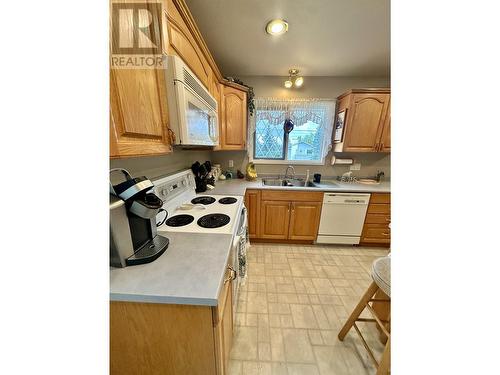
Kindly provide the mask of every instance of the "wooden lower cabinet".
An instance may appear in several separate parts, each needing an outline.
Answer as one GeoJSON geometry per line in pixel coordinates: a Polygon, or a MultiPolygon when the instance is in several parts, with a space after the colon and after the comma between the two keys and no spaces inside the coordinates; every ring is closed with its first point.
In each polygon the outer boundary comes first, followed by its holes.
{"type": "Polygon", "coordinates": [[[269,239],[287,239],[288,237],[290,214],[290,208],[291,202],[285,201],[261,201],[261,221],[260,225],[261,229],[260,238],[269,239]]]}
{"type": "Polygon", "coordinates": [[[291,205],[292,209],[291,212],[289,230],[289,239],[294,240],[309,240],[314,241],[317,236],[321,211],[322,203],[320,202],[292,202],[291,205]]]}
{"type": "Polygon", "coordinates": [[[247,190],[245,196],[245,207],[247,208],[248,224],[248,230],[250,239],[257,238],[259,233],[260,215],[260,204],[261,206],[260,197],[261,197],[260,190],[247,190]]]}
{"type": "Polygon", "coordinates": [[[302,241],[313,242],[317,236],[322,204],[323,192],[300,192],[281,190],[263,190],[253,189],[247,191],[245,197],[245,204],[248,212],[249,230],[250,238],[258,240],[286,241],[302,241]]]}
{"type": "Polygon", "coordinates": [[[376,245],[390,247],[390,230],[389,226],[391,219],[390,212],[391,208],[390,203],[390,193],[372,193],[363,229],[360,242],[361,245],[376,245]]]}
{"type": "Polygon", "coordinates": [[[228,375],[228,361],[232,343],[233,327],[232,284],[229,268],[220,294],[218,306],[175,305],[171,304],[143,303],[111,301],[110,306],[110,375],[144,375],[148,374],[177,375],[181,374],[198,375],[228,375]]]}

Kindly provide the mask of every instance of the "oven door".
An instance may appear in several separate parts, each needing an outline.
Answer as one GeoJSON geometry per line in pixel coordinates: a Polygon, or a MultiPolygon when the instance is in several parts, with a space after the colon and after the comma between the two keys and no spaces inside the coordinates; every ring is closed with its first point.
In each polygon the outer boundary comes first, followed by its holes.
{"type": "Polygon", "coordinates": [[[181,83],[184,89],[182,97],[183,103],[181,107],[183,109],[181,114],[182,118],[181,123],[183,127],[184,139],[184,143],[187,145],[200,145],[213,146],[218,145],[218,119],[216,111],[214,110],[195,94],[188,87],[181,83]]]}

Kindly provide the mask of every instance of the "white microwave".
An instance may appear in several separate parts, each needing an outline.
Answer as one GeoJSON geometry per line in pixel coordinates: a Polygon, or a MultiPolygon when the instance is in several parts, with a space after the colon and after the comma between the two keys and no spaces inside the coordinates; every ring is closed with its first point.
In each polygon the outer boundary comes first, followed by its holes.
{"type": "Polygon", "coordinates": [[[215,146],[219,144],[218,123],[218,107],[217,102],[199,80],[182,60],[177,56],[166,56],[167,60],[165,75],[166,81],[168,108],[170,123],[170,128],[175,134],[175,144],[189,146],[215,146]]]}

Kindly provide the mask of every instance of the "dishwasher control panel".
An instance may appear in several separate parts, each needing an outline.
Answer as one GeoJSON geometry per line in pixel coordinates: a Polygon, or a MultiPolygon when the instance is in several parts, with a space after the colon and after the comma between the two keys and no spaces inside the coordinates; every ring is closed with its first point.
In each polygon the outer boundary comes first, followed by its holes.
{"type": "Polygon", "coordinates": [[[370,194],[343,193],[324,193],[323,204],[340,204],[361,205],[368,205],[370,197],[370,194]]]}

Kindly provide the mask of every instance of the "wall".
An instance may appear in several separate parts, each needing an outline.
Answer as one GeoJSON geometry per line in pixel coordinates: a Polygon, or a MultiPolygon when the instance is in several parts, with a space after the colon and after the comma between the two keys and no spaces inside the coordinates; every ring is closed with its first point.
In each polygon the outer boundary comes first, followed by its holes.
{"type": "MultiPolygon", "coordinates": [[[[211,158],[211,151],[200,151],[184,150],[175,146],[173,153],[164,156],[144,157],[136,158],[110,159],[110,168],[116,168],[120,167],[128,170],[134,176],[146,176],[151,179],[155,178],[185,169],[189,169],[196,160],[203,162],[211,158]]],[[[112,182],[115,183],[122,179],[119,173],[114,173],[112,177],[112,182]]]]}
{"type": "Polygon", "coordinates": [[[246,84],[254,88],[255,97],[266,97],[289,98],[293,97],[306,98],[310,97],[321,98],[330,98],[334,99],[347,90],[355,88],[378,87],[390,87],[390,78],[386,77],[308,77],[304,77],[304,83],[302,87],[298,89],[287,89],[282,85],[287,77],[275,76],[244,76],[239,78],[246,84]]]}
{"type": "MultiPolygon", "coordinates": [[[[283,87],[283,83],[286,77],[268,76],[249,76],[247,77],[238,77],[246,84],[253,87],[256,97],[266,97],[289,98],[297,97],[304,98],[312,97],[317,98],[335,98],[347,90],[354,88],[377,87],[390,87],[390,78],[386,77],[305,77],[303,88],[290,90],[283,87]]],[[[353,171],[353,176],[366,177],[375,175],[379,169],[384,171],[386,177],[390,177],[390,154],[376,153],[336,153],[337,158],[345,157],[354,158],[356,162],[361,162],[361,171],[353,171]]],[[[212,153],[212,162],[221,164],[223,169],[227,169],[229,160],[234,160],[234,170],[239,169],[244,173],[248,160],[246,151],[220,151],[212,153]]],[[[331,166],[330,162],[332,155],[331,151],[326,158],[326,165],[320,166],[294,166],[296,173],[304,176],[308,168],[311,173],[320,173],[324,176],[338,176],[349,170],[349,166],[331,166]]],[[[283,174],[287,165],[257,164],[257,173],[266,174],[283,174]]]]}

